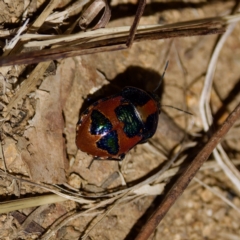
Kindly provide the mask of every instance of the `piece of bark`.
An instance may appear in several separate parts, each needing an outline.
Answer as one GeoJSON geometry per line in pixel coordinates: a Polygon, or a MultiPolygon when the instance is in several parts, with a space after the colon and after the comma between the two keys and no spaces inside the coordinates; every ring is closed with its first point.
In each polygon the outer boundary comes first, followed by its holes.
{"type": "MultiPolygon", "coordinates": [[[[25,228],[23,230],[28,233],[43,233],[45,229],[39,225],[39,224],[34,221],[31,221],[29,225],[25,228]]],[[[15,211],[10,214],[20,223],[18,224],[22,224],[27,218],[28,217],[23,214],[17,211],[15,211]]]]}
{"type": "Polygon", "coordinates": [[[23,150],[21,154],[23,159],[28,166],[30,175],[33,181],[37,181],[55,184],[60,184],[66,182],[65,171],[68,167],[66,156],[65,141],[63,135],[63,131],[65,126],[62,111],[64,105],[71,85],[71,81],[66,81],[65,76],[66,71],[71,75],[73,72],[69,60],[65,60],[58,68],[55,76],[48,76],[41,85],[39,90],[36,91],[37,104],[36,109],[36,113],[24,135],[29,141],[27,148],[23,150]]]}

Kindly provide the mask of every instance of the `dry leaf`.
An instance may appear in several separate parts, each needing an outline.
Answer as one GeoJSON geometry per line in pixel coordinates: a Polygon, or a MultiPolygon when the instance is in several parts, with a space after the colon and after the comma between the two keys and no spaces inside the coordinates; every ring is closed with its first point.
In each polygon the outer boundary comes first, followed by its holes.
{"type": "Polygon", "coordinates": [[[35,96],[37,100],[36,113],[34,117],[30,122],[30,127],[25,131],[24,136],[29,139],[29,143],[28,148],[22,151],[22,157],[28,166],[32,180],[37,181],[59,184],[65,182],[65,170],[67,170],[67,163],[65,145],[65,140],[63,137],[64,122],[62,113],[62,109],[64,105],[71,86],[71,81],[65,81],[64,69],[69,69],[71,75],[71,66],[68,61],[64,61],[57,70],[56,75],[47,77],[40,87],[41,90],[37,90],[35,96]]]}
{"type": "Polygon", "coordinates": [[[101,0],[94,0],[96,1],[92,2],[90,6],[85,10],[81,16],[79,23],[80,28],[85,30],[88,26],[95,18],[100,12],[105,7],[104,12],[101,18],[98,22],[94,27],[93,30],[105,27],[106,25],[109,21],[111,16],[111,12],[109,7],[107,1],[101,0]]]}

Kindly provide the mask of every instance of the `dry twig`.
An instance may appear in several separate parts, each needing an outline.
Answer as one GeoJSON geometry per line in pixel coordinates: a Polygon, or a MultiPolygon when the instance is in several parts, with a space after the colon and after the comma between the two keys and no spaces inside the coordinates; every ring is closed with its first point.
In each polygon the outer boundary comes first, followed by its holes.
{"type": "MultiPolygon", "coordinates": [[[[127,48],[126,41],[132,41],[128,39],[129,33],[129,27],[119,27],[121,28],[101,29],[92,32],[80,33],[72,35],[58,36],[44,36],[44,39],[49,38],[46,43],[51,45],[55,49],[49,49],[38,51],[26,52],[12,56],[0,57],[0,66],[5,66],[17,64],[28,64],[57,59],[101,52],[120,50],[127,48]]],[[[202,35],[213,34],[219,34],[224,32],[226,24],[233,21],[237,21],[240,16],[236,14],[235,18],[225,17],[206,19],[163,25],[157,24],[159,25],[140,26],[133,41],[140,41],[161,39],[178,37],[202,35]]],[[[22,37],[26,43],[26,47],[32,45],[29,38],[42,40],[42,36],[24,35],[22,37]]],[[[44,46],[41,40],[36,46],[44,46]]]]}
{"type": "MultiPolygon", "coordinates": [[[[210,106],[210,98],[212,86],[213,79],[219,54],[225,42],[228,37],[232,32],[236,24],[237,23],[232,23],[228,28],[226,32],[222,35],[217,43],[213,53],[210,61],[205,79],[204,85],[201,96],[199,104],[199,107],[202,120],[204,129],[206,131],[208,131],[209,127],[212,123],[212,116],[210,106]]],[[[232,163],[227,156],[227,155],[221,145],[220,143],[215,150],[214,149],[213,154],[218,163],[221,167],[230,180],[232,181],[238,190],[240,190],[240,174],[239,172],[232,163]]]]}
{"type": "Polygon", "coordinates": [[[240,103],[232,112],[225,121],[219,129],[219,130],[215,132],[204,147],[198,154],[185,171],[179,178],[174,185],[170,190],[163,201],[159,206],[155,212],[148,221],[147,223],[137,237],[136,240],[146,240],[153,233],[155,229],[164,217],[168,211],[178,198],[183,192],[185,190],[192,179],[196,174],[202,165],[208,158],[214,149],[217,145],[223,138],[236,121],[240,118],[240,103]]]}

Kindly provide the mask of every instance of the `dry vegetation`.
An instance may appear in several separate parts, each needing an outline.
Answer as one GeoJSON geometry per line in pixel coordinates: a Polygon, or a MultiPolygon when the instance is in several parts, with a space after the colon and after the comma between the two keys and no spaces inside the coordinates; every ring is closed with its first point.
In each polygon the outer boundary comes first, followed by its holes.
{"type": "MultiPolygon", "coordinates": [[[[0,2],[0,43],[2,56],[0,60],[0,134],[1,139],[0,152],[0,239],[115,239],[132,239],[136,237],[177,180],[185,171],[208,140],[240,102],[240,18],[238,1],[148,1],[134,43],[129,50],[125,45],[136,9],[136,1],[113,0],[110,4],[112,15],[110,21],[104,29],[82,31],[78,25],[84,1],[36,1],[9,1],[5,0],[0,2]],[[191,112],[193,117],[170,108],[162,107],[157,132],[148,143],[137,146],[129,152],[123,162],[109,161],[95,161],[90,169],[87,168],[92,157],[78,150],[75,144],[76,126],[80,113],[97,99],[119,92],[123,86],[130,85],[152,91],[158,83],[167,60],[169,64],[162,87],[158,91],[162,105],[169,105],[191,112]]],[[[220,239],[240,240],[240,122],[238,119],[226,136],[219,136],[220,143],[203,165],[184,192],[153,233],[149,239],[220,239]]]]}

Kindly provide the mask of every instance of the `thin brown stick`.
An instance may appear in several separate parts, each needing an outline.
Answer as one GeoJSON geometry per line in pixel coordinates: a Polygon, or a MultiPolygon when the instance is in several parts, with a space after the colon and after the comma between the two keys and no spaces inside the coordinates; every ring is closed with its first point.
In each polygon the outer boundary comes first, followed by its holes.
{"type": "Polygon", "coordinates": [[[159,206],[153,215],[152,215],[135,240],[144,240],[148,239],[151,234],[152,234],[168,211],[178,198],[183,192],[185,190],[192,179],[196,174],[202,165],[208,158],[214,149],[226,134],[240,116],[240,102],[236,108],[235,108],[222,125],[217,132],[215,132],[204,147],[198,154],[182,175],[179,178],[170,190],[163,201],[159,206]]]}
{"type": "MultiPolygon", "coordinates": [[[[78,46],[72,46],[68,47],[66,46],[38,51],[26,52],[10,56],[0,57],[0,66],[5,66],[23,64],[30,64],[37,63],[45,61],[54,60],[62,58],[71,57],[82,55],[92,54],[102,52],[114,51],[118,50],[122,50],[127,48],[126,44],[126,36],[96,41],[82,44],[78,46]]],[[[137,34],[135,40],[136,42],[148,40],[152,40],[168,38],[180,37],[201,35],[214,34],[220,34],[224,32],[226,28],[222,27],[221,28],[205,29],[185,29],[177,31],[165,32],[160,31],[158,32],[141,34],[137,34]]]]}
{"type": "Polygon", "coordinates": [[[46,59],[49,59],[54,60],[64,58],[91,54],[109,51],[115,51],[125,49],[127,48],[125,44],[121,44],[119,45],[115,45],[107,47],[103,47],[86,49],[82,49],[79,47],[70,47],[67,49],[62,49],[58,51],[54,51],[54,49],[45,50],[25,53],[22,53],[18,55],[14,56],[9,56],[3,59],[0,58],[0,66],[16,65],[25,64],[30,64],[48,61],[50,61],[46,59]]]}
{"type": "Polygon", "coordinates": [[[134,21],[130,29],[129,37],[128,37],[126,45],[128,46],[126,47],[131,47],[132,44],[134,40],[137,29],[137,27],[138,25],[145,8],[146,4],[146,0],[139,0],[139,2],[136,14],[134,20],[134,21]]]}

